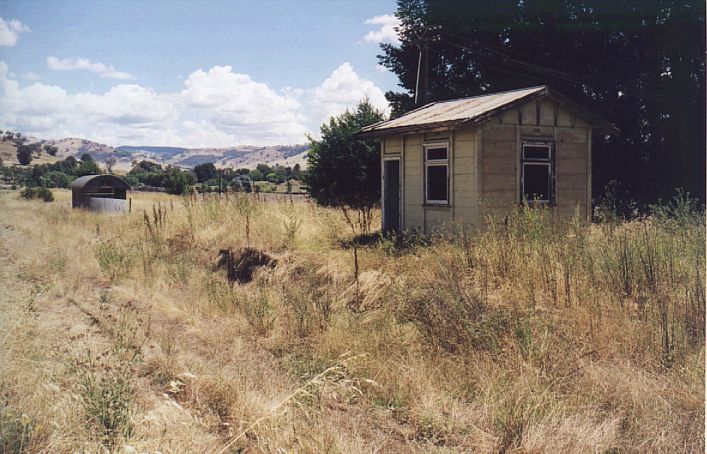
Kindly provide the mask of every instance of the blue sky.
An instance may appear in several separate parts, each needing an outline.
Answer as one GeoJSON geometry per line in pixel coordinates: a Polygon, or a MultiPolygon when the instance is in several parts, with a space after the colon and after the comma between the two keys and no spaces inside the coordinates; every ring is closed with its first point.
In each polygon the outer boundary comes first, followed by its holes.
{"type": "Polygon", "coordinates": [[[396,77],[378,66],[379,42],[395,42],[394,1],[260,1],[221,2],[193,1],[48,2],[0,1],[0,129],[17,130],[43,138],[78,136],[116,145],[124,144],[200,146],[257,145],[305,142],[305,133],[316,133],[321,122],[353,105],[365,95],[379,108],[387,109],[382,93],[396,87],[396,77]]]}

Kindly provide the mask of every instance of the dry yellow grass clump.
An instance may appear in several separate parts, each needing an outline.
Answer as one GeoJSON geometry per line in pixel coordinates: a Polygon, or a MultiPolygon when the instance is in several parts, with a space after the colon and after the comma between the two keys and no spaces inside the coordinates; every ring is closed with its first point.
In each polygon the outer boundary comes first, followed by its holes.
{"type": "Polygon", "coordinates": [[[578,221],[553,221],[545,210],[522,210],[478,233],[455,225],[435,237],[357,238],[358,274],[354,269],[351,233],[339,212],[301,201],[259,201],[245,195],[206,199],[135,193],[131,215],[109,216],[70,209],[69,192],[56,190],[56,203],[22,201],[14,191],[0,195],[0,451],[5,452],[534,452],[704,452],[705,220],[684,201],[642,221],[588,225],[578,221]],[[277,265],[258,270],[251,283],[229,285],[224,270],[215,268],[221,250],[248,246],[268,254],[277,265]]]}

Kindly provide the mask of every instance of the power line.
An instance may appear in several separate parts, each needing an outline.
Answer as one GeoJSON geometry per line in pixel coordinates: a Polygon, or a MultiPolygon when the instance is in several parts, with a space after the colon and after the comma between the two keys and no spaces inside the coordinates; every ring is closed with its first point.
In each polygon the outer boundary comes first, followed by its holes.
{"type": "MultiPolygon", "coordinates": [[[[595,76],[592,81],[592,76],[587,77],[537,65],[510,57],[499,52],[486,49],[475,48],[454,43],[451,43],[452,46],[468,51],[479,57],[488,59],[497,65],[501,64],[519,69],[525,71],[525,75],[532,74],[539,74],[545,77],[551,77],[558,81],[566,82],[565,84],[577,87],[583,85],[592,88],[599,86],[605,88],[604,84],[611,83],[620,86],[615,88],[627,94],[637,95],[647,99],[658,100],[670,100],[687,103],[694,103],[695,100],[665,94],[653,91],[648,91],[635,88],[629,87],[621,83],[618,78],[606,78],[602,82],[595,76]]],[[[486,68],[502,72],[499,66],[486,68]]]]}
{"type": "MultiPolygon", "coordinates": [[[[626,86],[619,77],[599,74],[586,75],[582,76],[577,74],[537,65],[511,56],[506,49],[502,51],[493,48],[500,46],[487,45],[471,39],[466,39],[471,42],[477,42],[476,47],[471,47],[452,42],[449,45],[471,52],[478,57],[484,57],[491,60],[495,59],[495,63],[520,68],[526,71],[551,77],[567,82],[574,86],[583,84],[593,88],[609,83],[620,86],[620,90],[627,94],[636,94],[648,99],[661,100],[666,99],[694,104],[695,100],[665,94],[653,91],[648,91],[626,86]]],[[[500,68],[487,68],[498,70],[500,68]]],[[[649,80],[648,85],[653,85],[649,80]]]]}
{"type": "MultiPolygon", "coordinates": [[[[517,50],[486,42],[483,43],[475,39],[448,32],[444,32],[448,37],[468,42],[479,48],[495,53],[505,58],[510,59],[528,64],[532,64],[528,60],[538,61],[543,59],[543,55],[525,53],[517,50]],[[519,58],[525,58],[525,60],[519,60],[519,58]],[[517,57],[513,57],[514,53],[517,57]]],[[[564,66],[569,71],[573,71],[573,73],[564,72],[574,77],[578,77],[576,73],[586,71],[587,68],[577,66],[555,59],[551,61],[545,59],[545,64],[560,67],[564,66]]],[[[621,77],[608,74],[596,73],[591,76],[597,79],[603,79],[606,81],[617,82],[621,80],[621,77]]],[[[661,83],[648,81],[648,85],[655,85],[655,88],[664,88],[666,83],[661,83]]],[[[562,72],[558,69],[555,69],[556,72],[562,72]]]]}

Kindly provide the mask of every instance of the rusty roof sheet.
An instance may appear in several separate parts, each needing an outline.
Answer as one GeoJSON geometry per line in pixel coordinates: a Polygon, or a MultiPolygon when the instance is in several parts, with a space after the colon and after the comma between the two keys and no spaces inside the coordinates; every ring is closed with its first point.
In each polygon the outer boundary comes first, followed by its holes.
{"type": "Polygon", "coordinates": [[[539,86],[529,88],[467,98],[431,103],[410,112],[398,118],[382,122],[363,128],[362,133],[372,133],[393,130],[406,129],[410,127],[440,126],[467,122],[482,118],[507,106],[521,101],[525,98],[547,93],[547,86],[539,86]]]}
{"type": "Polygon", "coordinates": [[[495,115],[530,101],[547,97],[568,109],[578,114],[594,128],[603,133],[620,136],[621,131],[609,122],[547,86],[546,85],[467,98],[431,103],[410,112],[398,118],[381,122],[362,128],[359,132],[360,137],[378,137],[391,134],[434,130],[438,128],[449,129],[471,124],[480,124],[495,115]]]}

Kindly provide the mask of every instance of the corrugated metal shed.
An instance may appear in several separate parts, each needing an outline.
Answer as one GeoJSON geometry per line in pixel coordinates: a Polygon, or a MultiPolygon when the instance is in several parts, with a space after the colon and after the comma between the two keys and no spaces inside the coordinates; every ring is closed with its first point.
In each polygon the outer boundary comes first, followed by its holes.
{"type": "Polygon", "coordinates": [[[111,187],[124,189],[128,190],[132,188],[130,186],[125,180],[113,175],[85,175],[74,180],[71,184],[71,189],[91,189],[91,188],[105,185],[111,187]]]}
{"type": "Polygon", "coordinates": [[[532,100],[549,97],[572,110],[577,112],[591,123],[612,133],[618,133],[617,129],[566,98],[551,90],[545,85],[492,94],[432,103],[425,105],[398,118],[381,122],[362,128],[360,135],[365,136],[377,136],[414,131],[429,130],[439,128],[454,128],[463,125],[482,123],[492,116],[532,100]]]}
{"type": "Polygon", "coordinates": [[[131,189],[130,185],[124,180],[114,175],[87,175],[76,179],[71,183],[72,195],[72,208],[85,208],[93,211],[108,212],[125,212],[129,210],[129,206],[126,202],[127,191],[131,189]]]}

